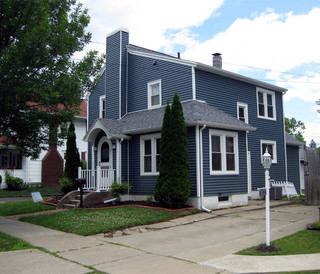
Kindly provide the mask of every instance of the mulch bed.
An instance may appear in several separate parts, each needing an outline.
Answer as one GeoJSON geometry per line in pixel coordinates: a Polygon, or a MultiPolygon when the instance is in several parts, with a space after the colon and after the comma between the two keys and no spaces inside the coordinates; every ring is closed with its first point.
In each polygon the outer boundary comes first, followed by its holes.
{"type": "Polygon", "coordinates": [[[266,244],[262,244],[255,250],[258,252],[268,253],[281,251],[282,250],[278,248],[273,245],[273,244],[269,246],[266,246],[266,244]]]}
{"type": "MultiPolygon", "coordinates": [[[[178,209],[171,209],[160,206],[159,202],[154,201],[150,202],[151,201],[118,201],[115,203],[111,202],[107,204],[103,203],[93,204],[95,205],[90,205],[90,207],[84,207],[84,209],[103,209],[120,207],[127,206],[131,206],[149,208],[158,209],[167,211],[171,212],[175,212],[187,210],[194,210],[197,208],[186,205],[182,208],[178,209]]],[[[54,197],[49,198],[49,200],[41,202],[44,204],[53,206],[57,206],[57,205],[59,201],[59,197],[54,197]]]]}

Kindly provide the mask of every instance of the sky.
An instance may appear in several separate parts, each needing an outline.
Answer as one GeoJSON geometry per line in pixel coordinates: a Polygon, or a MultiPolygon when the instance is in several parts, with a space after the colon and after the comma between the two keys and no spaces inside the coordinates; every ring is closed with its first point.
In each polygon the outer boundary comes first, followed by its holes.
{"type": "Polygon", "coordinates": [[[320,115],[317,111],[320,107],[315,102],[320,100],[320,0],[315,0],[178,0],[79,0],[88,9],[91,20],[87,30],[92,33],[92,41],[83,52],[76,54],[74,58],[81,58],[85,51],[94,50],[105,53],[105,41],[108,34],[119,28],[127,28],[130,34],[129,43],[175,56],[180,52],[181,58],[212,65],[212,54],[217,52],[222,53],[223,69],[279,86],[288,89],[284,97],[284,113],[286,117],[302,121],[306,127],[303,135],[308,145],[312,138],[320,147],[320,115]]]}

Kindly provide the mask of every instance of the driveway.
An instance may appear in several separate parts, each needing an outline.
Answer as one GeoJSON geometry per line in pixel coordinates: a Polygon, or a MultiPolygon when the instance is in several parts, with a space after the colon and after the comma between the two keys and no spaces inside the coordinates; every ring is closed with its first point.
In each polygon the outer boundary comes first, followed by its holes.
{"type": "MultiPolygon", "coordinates": [[[[163,223],[146,226],[140,229],[141,233],[111,238],[107,238],[102,234],[86,237],[61,232],[5,218],[0,217],[0,231],[4,232],[23,239],[35,245],[43,247],[55,254],[54,258],[48,258],[47,263],[43,263],[44,258],[52,255],[38,251],[14,251],[2,253],[0,257],[0,271],[15,273],[55,273],[58,268],[60,273],[87,273],[92,268],[109,273],[251,273],[300,270],[311,269],[320,269],[320,254],[289,256],[272,256],[267,259],[259,257],[232,255],[236,252],[245,248],[265,242],[265,225],[263,203],[260,208],[251,206],[233,209],[215,211],[211,214],[202,213],[163,223]],[[8,262],[20,262],[16,264],[8,262]]],[[[302,206],[290,205],[271,208],[271,241],[304,229],[306,224],[313,222],[319,219],[317,206],[302,206]]]]}

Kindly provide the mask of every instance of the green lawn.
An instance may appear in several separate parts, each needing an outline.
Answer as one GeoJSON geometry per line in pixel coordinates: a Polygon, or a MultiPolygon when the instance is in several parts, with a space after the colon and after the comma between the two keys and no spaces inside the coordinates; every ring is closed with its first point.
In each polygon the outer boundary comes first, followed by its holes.
{"type": "Polygon", "coordinates": [[[42,196],[53,195],[57,194],[60,195],[62,194],[61,189],[60,187],[56,188],[42,187],[28,187],[28,188],[20,190],[14,191],[10,191],[2,189],[0,191],[0,198],[3,197],[31,197],[31,192],[40,192],[42,196]]]}
{"type": "Polygon", "coordinates": [[[126,207],[93,210],[85,209],[79,209],[71,210],[49,214],[25,217],[24,217],[19,220],[31,223],[59,230],[74,233],[81,235],[90,235],[124,228],[139,225],[157,222],[169,219],[180,215],[176,212],[168,212],[163,210],[137,207],[126,206],[126,207]]]}
{"type": "Polygon", "coordinates": [[[4,252],[8,251],[19,250],[34,248],[36,248],[35,247],[24,241],[17,238],[11,236],[7,234],[0,232],[0,252],[4,252]]]}
{"type": "Polygon", "coordinates": [[[280,239],[273,242],[276,248],[282,249],[281,251],[273,252],[261,252],[257,251],[258,246],[252,247],[241,251],[236,254],[241,255],[265,256],[276,255],[290,255],[303,254],[320,253],[320,231],[314,230],[303,230],[296,233],[286,237],[280,239]]]}
{"type": "Polygon", "coordinates": [[[32,213],[42,211],[54,210],[56,208],[52,206],[43,205],[42,203],[34,203],[33,200],[26,200],[22,201],[8,202],[0,203],[0,215],[3,216],[9,216],[21,214],[32,213]]]}

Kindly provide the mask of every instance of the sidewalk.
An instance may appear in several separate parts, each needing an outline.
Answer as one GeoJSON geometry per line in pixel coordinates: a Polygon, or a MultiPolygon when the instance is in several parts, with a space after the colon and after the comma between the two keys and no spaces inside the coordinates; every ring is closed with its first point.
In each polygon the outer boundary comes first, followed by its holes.
{"type": "MultiPolygon", "coordinates": [[[[251,222],[259,228],[264,226],[264,201],[252,201],[249,206],[215,211],[210,214],[206,213],[201,213],[152,225],[142,226],[120,231],[110,235],[101,234],[85,237],[58,231],[6,218],[0,217],[0,231],[25,240],[32,244],[46,249],[54,254],[47,253],[36,249],[18,251],[2,252],[0,258],[0,273],[87,273],[94,269],[111,273],[239,273],[268,273],[277,271],[320,270],[320,254],[285,256],[277,256],[259,257],[232,255],[237,251],[264,241],[265,237],[263,229],[258,233],[246,225],[246,222],[251,222]],[[220,239],[213,239],[206,237],[208,231],[214,235],[225,235],[220,239]],[[240,225],[249,230],[244,232],[240,225]],[[217,228],[216,232],[212,231],[211,227],[217,228]],[[246,220],[238,216],[246,216],[246,220]],[[235,238],[235,234],[239,234],[239,238],[235,238]]],[[[282,217],[281,223],[275,221],[271,231],[274,240],[305,228],[306,222],[312,222],[318,220],[318,207],[295,207],[285,206],[283,202],[271,201],[271,207],[280,206],[275,213],[282,217]]]]}

